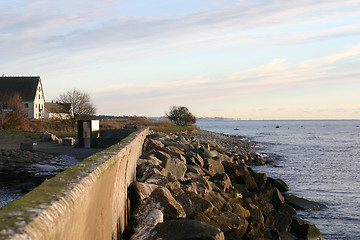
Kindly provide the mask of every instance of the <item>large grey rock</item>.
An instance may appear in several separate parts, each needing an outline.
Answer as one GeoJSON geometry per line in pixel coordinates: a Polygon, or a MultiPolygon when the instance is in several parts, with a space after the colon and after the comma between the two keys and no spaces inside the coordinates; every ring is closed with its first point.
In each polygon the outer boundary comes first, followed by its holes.
{"type": "Polygon", "coordinates": [[[146,239],[148,239],[151,235],[151,230],[158,224],[163,222],[163,214],[160,210],[156,209],[155,209],[153,210],[152,210],[146,215],[142,221],[142,224],[140,224],[135,227],[133,237],[132,235],[131,240],[146,239]]]}
{"type": "Polygon", "coordinates": [[[169,220],[159,224],[154,228],[154,234],[150,240],[156,240],[160,239],[165,240],[225,240],[224,235],[222,231],[218,228],[208,224],[194,220],[186,219],[181,219],[177,220],[169,220]]]}
{"type": "Polygon", "coordinates": [[[146,138],[143,146],[143,151],[144,153],[149,152],[152,150],[158,150],[164,147],[164,145],[161,141],[149,138],[146,138]]]}
{"type": "Polygon", "coordinates": [[[173,176],[177,179],[183,179],[187,169],[186,165],[183,161],[176,158],[171,158],[164,160],[161,165],[164,168],[166,176],[167,175],[171,175],[173,176]]]}
{"type": "Polygon", "coordinates": [[[288,194],[284,194],[285,201],[290,205],[293,207],[298,210],[319,210],[325,206],[319,203],[302,198],[292,195],[288,194]]]}
{"type": "Polygon", "coordinates": [[[158,187],[158,188],[154,190],[150,196],[146,199],[144,204],[154,203],[158,207],[154,207],[162,211],[165,217],[165,219],[169,217],[174,218],[185,218],[186,214],[183,208],[179,202],[177,202],[168,189],[164,187],[158,187]]]}
{"type": "Polygon", "coordinates": [[[207,159],[206,162],[205,169],[208,170],[208,173],[213,176],[218,173],[225,173],[225,170],[223,166],[220,161],[215,160],[210,158],[211,159],[207,159]]]}

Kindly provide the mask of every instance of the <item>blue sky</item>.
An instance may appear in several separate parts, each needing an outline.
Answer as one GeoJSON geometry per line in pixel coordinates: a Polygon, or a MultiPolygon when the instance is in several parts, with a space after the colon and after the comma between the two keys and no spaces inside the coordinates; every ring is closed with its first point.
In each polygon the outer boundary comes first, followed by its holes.
{"type": "Polygon", "coordinates": [[[0,2],[0,52],[0,75],[40,75],[43,82],[46,100],[50,101],[69,89],[75,88],[88,92],[97,108],[97,114],[155,116],[161,116],[173,105],[187,106],[195,116],[229,117],[247,119],[359,119],[360,112],[360,0],[308,0],[296,1],[274,0],[221,0],[175,1],[152,0],[84,0],[80,1],[20,0],[6,0],[0,2]]]}

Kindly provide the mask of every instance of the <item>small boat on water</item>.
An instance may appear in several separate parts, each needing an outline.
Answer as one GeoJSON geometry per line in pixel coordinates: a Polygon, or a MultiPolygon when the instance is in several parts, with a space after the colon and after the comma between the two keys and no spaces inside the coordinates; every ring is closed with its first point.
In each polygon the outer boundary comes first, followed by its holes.
{"type": "Polygon", "coordinates": [[[234,128],[234,130],[240,130],[238,128],[234,128]]]}

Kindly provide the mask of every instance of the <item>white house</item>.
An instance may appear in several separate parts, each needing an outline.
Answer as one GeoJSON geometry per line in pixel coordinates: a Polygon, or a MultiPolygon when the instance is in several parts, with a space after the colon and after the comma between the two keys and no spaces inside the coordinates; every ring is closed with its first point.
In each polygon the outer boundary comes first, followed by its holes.
{"type": "Polygon", "coordinates": [[[48,119],[60,119],[64,120],[65,119],[69,119],[73,117],[72,103],[61,103],[45,102],[44,107],[44,117],[48,119]]]}
{"type": "Polygon", "coordinates": [[[22,99],[22,104],[28,112],[28,117],[36,119],[44,118],[44,109],[45,99],[43,90],[41,80],[39,76],[29,77],[25,76],[15,77],[6,77],[2,76],[4,77],[0,77],[0,102],[5,96],[10,97],[14,94],[19,94],[22,99]]]}

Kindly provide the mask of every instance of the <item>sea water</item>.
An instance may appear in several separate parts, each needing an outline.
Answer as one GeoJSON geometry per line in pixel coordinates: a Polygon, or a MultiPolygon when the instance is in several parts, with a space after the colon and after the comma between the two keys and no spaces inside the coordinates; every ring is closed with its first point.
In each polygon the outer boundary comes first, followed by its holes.
{"type": "Polygon", "coordinates": [[[325,120],[291,121],[250,121],[240,120],[236,121],[224,120],[199,120],[196,125],[204,130],[234,135],[240,135],[256,142],[258,146],[254,151],[265,153],[275,161],[273,166],[252,167],[255,171],[264,172],[269,176],[283,179],[291,189],[289,193],[324,204],[327,207],[319,211],[298,211],[298,216],[317,226],[325,239],[360,239],[360,120],[325,120]]]}

